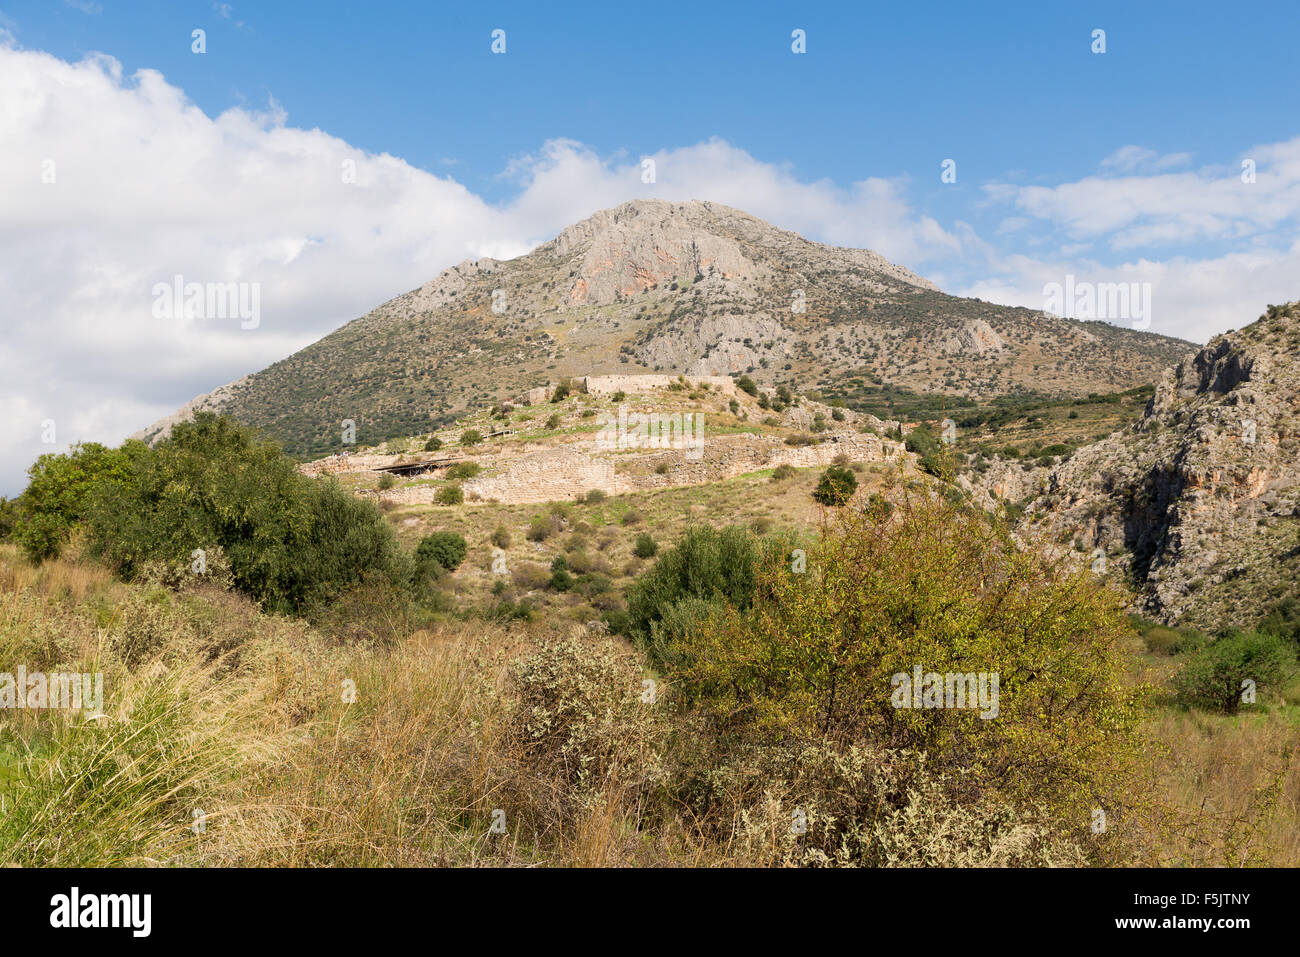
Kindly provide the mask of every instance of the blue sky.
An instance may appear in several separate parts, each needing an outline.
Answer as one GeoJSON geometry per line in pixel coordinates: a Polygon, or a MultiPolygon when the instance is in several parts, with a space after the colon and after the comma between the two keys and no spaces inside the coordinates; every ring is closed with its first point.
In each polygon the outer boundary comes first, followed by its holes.
{"type": "Polygon", "coordinates": [[[33,456],[82,438],[114,442],[199,394],[277,360],[464,258],[516,256],[594,211],[639,196],[721,201],[823,242],[872,248],[958,294],[1043,309],[1045,286],[1065,279],[1151,283],[1152,330],[1196,341],[1251,321],[1267,304],[1300,296],[1300,86],[1290,79],[1300,13],[1295,2],[835,4],[239,3],[86,0],[0,1],[0,183],[0,316],[11,348],[0,359],[0,413],[27,437],[0,453],[0,495],[14,492],[33,456]],[[179,273],[203,281],[260,283],[264,318],[252,331],[233,323],[155,319],[149,289],[179,273]],[[46,420],[60,422],[56,444],[38,441],[46,420]],[[656,160],[657,182],[641,182],[641,158],[656,160]],[[506,31],[506,54],[491,53],[492,30],[506,31]],[[340,186],[340,163],[359,170],[355,185],[340,186]],[[807,53],[792,53],[792,30],[806,31],[807,53]],[[192,53],[192,30],[206,30],[206,53],[192,53]],[[940,182],[943,160],[956,161],[956,183],[940,182]],[[1093,30],[1105,30],[1106,52],[1093,53],[1093,30]]]}
{"type": "Polygon", "coordinates": [[[486,199],[502,200],[512,188],[499,174],[514,157],[533,152],[548,138],[572,137],[605,154],[625,150],[636,155],[719,136],[767,162],[791,164],[802,179],[848,183],[866,176],[913,177],[917,202],[935,216],[977,219],[970,194],[984,181],[1053,182],[1085,176],[1119,145],[1140,144],[1162,154],[1188,152],[1207,162],[1220,160],[1227,144],[1248,145],[1298,131],[1300,85],[1286,79],[1294,58],[1300,9],[1292,0],[1235,5],[1218,2],[805,4],[789,3],[699,4],[344,2],[233,4],[225,17],[212,2],[30,0],[0,4],[24,44],[73,60],[97,50],[111,54],[130,70],[156,68],[211,116],[235,105],[279,102],[297,127],[318,127],[372,153],[388,152],[435,174],[449,172],[486,199]],[[956,189],[942,188],[936,171],[945,157],[960,163],[956,189]],[[191,55],[189,33],[196,26],[209,31],[206,57],[191,55]],[[792,56],[789,34],[795,26],[808,32],[808,54],[792,56]],[[490,30],[507,30],[507,56],[490,55],[490,30]],[[1108,31],[1105,56],[1089,52],[1094,27],[1108,31]]]}

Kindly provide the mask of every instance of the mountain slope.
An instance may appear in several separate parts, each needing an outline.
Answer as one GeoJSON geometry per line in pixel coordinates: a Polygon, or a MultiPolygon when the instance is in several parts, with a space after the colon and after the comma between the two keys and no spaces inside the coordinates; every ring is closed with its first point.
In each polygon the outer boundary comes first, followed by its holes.
{"type": "Polygon", "coordinates": [[[1300,568],[1300,302],[1273,308],[1247,328],[1220,336],[1163,374],[1143,417],[1133,427],[1079,451],[1049,475],[1046,492],[1030,505],[1025,514],[1055,538],[1089,554],[1101,548],[1111,569],[1127,575],[1138,590],[1142,610],[1157,618],[1211,627],[1260,614],[1294,587],[1300,568]]]}
{"type": "MultiPolygon", "coordinates": [[[[633,201],[595,214],[524,256],[507,262],[485,259],[463,262],[279,363],[191,403],[192,407],[222,409],[273,434],[299,455],[338,447],[343,419],[356,421],[359,442],[424,432],[464,409],[499,400],[568,375],[657,372],[703,375],[748,372],[759,381],[825,389],[848,377],[976,397],[1028,392],[1079,395],[1150,381],[1192,346],[1177,339],[945,295],[926,280],[870,251],[824,246],[717,203],[633,201]]],[[[166,419],[141,434],[151,438],[166,431],[166,419]]]]}

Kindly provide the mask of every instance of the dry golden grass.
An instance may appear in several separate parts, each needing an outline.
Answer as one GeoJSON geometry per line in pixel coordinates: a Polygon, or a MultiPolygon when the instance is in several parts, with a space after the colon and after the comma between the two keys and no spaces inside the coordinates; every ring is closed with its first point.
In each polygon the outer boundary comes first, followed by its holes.
{"type": "Polygon", "coordinates": [[[1156,766],[1158,793],[1177,818],[1161,850],[1162,863],[1178,866],[1300,866],[1300,716],[1295,708],[1230,717],[1167,709],[1152,722],[1152,736],[1163,748],[1156,766]]]}
{"type": "MultiPolygon", "coordinates": [[[[34,865],[76,864],[312,866],[722,866],[773,863],[770,840],[758,853],[734,836],[740,822],[701,821],[638,777],[644,748],[616,734],[599,773],[578,789],[565,769],[541,757],[511,722],[521,703],[510,665],[565,629],[547,622],[506,627],[458,621],[419,631],[391,647],[341,646],[303,623],[265,616],[240,596],[212,589],[176,594],[115,581],[96,566],[63,559],[33,569],[6,546],[0,549],[0,672],[22,662],[55,669],[104,671],[106,720],[56,712],[0,713],[0,862],[34,865]],[[496,810],[504,811],[505,834],[492,831],[496,810]],[[192,827],[201,808],[203,828],[192,827]]],[[[1277,706],[1270,712],[1228,718],[1162,708],[1151,718],[1153,812],[1145,821],[1159,841],[1127,862],[1222,866],[1300,864],[1300,725],[1294,707],[1277,706]]],[[[593,655],[634,656],[611,640],[583,634],[593,655]]],[[[660,751],[666,740],[642,728],[660,751]]],[[[690,739],[690,726],[676,726],[677,736],[690,739]]]]}

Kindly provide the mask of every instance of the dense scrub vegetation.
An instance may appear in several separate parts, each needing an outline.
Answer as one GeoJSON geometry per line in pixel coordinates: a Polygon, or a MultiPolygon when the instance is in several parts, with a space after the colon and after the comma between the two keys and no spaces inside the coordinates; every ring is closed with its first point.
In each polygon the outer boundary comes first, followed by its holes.
{"type": "Polygon", "coordinates": [[[152,448],[133,441],[114,451],[98,445],[80,445],[65,455],[43,455],[30,471],[30,484],[18,503],[23,516],[15,534],[30,559],[38,561],[57,556],[75,532],[84,536],[88,552],[128,581],[160,567],[172,575],[207,574],[209,565],[227,567],[235,587],[271,611],[306,615],[317,611],[340,592],[374,578],[400,588],[411,583],[413,565],[397,546],[392,530],[373,504],[352,496],[330,481],[319,482],[300,476],[278,446],[225,418],[205,414],[176,427],[169,439],[152,448]]]}

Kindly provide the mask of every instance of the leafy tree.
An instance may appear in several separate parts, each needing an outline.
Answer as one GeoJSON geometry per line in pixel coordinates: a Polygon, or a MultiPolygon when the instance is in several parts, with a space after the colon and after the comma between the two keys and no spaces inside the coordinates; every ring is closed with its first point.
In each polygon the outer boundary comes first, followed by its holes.
{"type": "Polygon", "coordinates": [[[424,451],[430,452],[440,450],[443,445],[442,441],[436,436],[430,436],[423,447],[424,451]]]}
{"type": "Polygon", "coordinates": [[[193,421],[176,425],[169,439],[135,457],[126,480],[100,482],[91,494],[86,521],[90,551],[127,579],[151,562],[189,565],[193,551],[219,545],[229,560],[235,586],[274,612],[307,614],[336,598],[339,592],[374,576],[402,588],[411,582],[411,561],[403,556],[391,528],[374,504],[354,497],[331,480],[316,481],[300,475],[278,447],[227,418],[201,412],[193,421]]]}
{"type": "Polygon", "coordinates": [[[657,658],[652,641],[654,626],[682,600],[691,599],[707,602],[726,602],[738,608],[748,607],[753,593],[759,545],[752,533],[742,527],[734,526],[720,530],[708,525],[695,525],[688,528],[677,545],[660,554],[654,565],[639,577],[628,593],[629,633],[649,644],[652,659],[657,658]]]}
{"type": "Polygon", "coordinates": [[[827,506],[841,506],[848,502],[857,489],[857,480],[851,469],[830,466],[822,475],[812,497],[818,502],[827,506]]]}
{"type": "Polygon", "coordinates": [[[1180,702],[1187,705],[1230,714],[1236,713],[1243,703],[1244,683],[1249,679],[1258,689],[1278,686],[1293,670],[1296,655],[1286,639],[1271,633],[1230,631],[1194,652],[1172,680],[1180,702]]]}
{"type": "Polygon", "coordinates": [[[149,453],[147,446],[138,441],[125,443],[121,449],[110,449],[99,443],[75,444],[68,453],[41,455],[28,471],[29,484],[19,501],[23,520],[17,523],[14,536],[30,560],[39,562],[59,555],[72,529],[85,519],[94,492],[100,487],[124,483],[131,474],[133,462],[149,453]]]}
{"type": "Polygon", "coordinates": [[[462,535],[449,531],[438,531],[424,537],[417,546],[416,553],[417,569],[425,573],[439,574],[440,570],[454,571],[463,561],[466,556],[468,548],[466,541],[462,535]]]}
{"type": "Polygon", "coordinates": [[[0,497],[0,541],[7,540],[17,524],[19,516],[19,509],[16,501],[0,497]]]}

